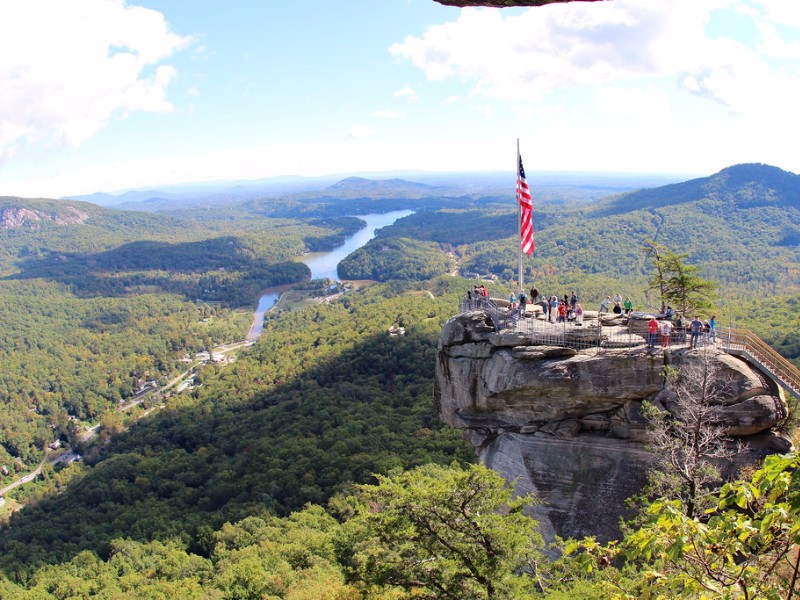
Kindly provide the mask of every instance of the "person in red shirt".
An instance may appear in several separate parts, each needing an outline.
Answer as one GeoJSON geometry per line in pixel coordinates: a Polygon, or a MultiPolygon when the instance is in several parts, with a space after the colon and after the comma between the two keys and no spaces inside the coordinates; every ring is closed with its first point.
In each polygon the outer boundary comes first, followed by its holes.
{"type": "Polygon", "coordinates": [[[558,307],[558,322],[566,322],[567,311],[567,307],[565,303],[561,302],[558,307]]]}
{"type": "Polygon", "coordinates": [[[659,329],[659,325],[655,317],[651,317],[648,323],[648,349],[654,349],[656,342],[659,329]]]}

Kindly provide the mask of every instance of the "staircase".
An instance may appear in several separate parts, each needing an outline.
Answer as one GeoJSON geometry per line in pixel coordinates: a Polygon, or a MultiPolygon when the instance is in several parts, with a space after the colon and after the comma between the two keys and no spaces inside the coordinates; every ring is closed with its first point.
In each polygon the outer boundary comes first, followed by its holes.
{"type": "Polygon", "coordinates": [[[733,355],[742,356],[760,367],[797,400],[800,400],[800,370],[777,352],[752,332],[744,329],[728,328],[718,328],[717,347],[733,355]]]}

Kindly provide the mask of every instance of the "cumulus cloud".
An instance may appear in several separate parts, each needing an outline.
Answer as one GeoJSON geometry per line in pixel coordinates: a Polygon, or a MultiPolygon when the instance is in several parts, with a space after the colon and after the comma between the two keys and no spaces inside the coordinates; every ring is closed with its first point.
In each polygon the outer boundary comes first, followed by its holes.
{"type": "Polygon", "coordinates": [[[598,3],[575,3],[532,9],[514,16],[494,9],[463,9],[456,20],[431,27],[421,36],[409,36],[389,49],[391,53],[418,66],[430,80],[458,79],[471,86],[470,93],[518,103],[537,102],[560,90],[622,84],[643,78],[673,78],[689,90],[725,105],[733,112],[753,109],[759,96],[789,93],[797,84],[797,70],[779,72],[765,61],[769,57],[796,57],[800,50],[795,39],[780,28],[800,23],[796,0],[754,0],[753,5],[731,0],[693,1],[616,0],[598,3]],[[755,24],[761,31],[760,47],[722,36],[706,37],[706,27],[721,9],[743,9],[748,6],[755,24]]]}
{"type": "Polygon", "coordinates": [[[19,146],[28,142],[44,142],[55,148],[79,145],[100,130],[115,116],[138,111],[169,112],[173,106],[166,100],[166,88],[175,75],[175,68],[159,63],[189,43],[192,39],[171,33],[162,14],[156,11],[126,4],[121,0],[26,0],[0,3],[0,110],[0,160],[9,157],[19,146]]]}
{"type": "Polygon", "coordinates": [[[756,0],[758,10],[762,12],[766,18],[776,24],[782,24],[793,27],[800,27],[800,10],[798,10],[798,4],[796,0],[756,0]]]}
{"type": "Polygon", "coordinates": [[[407,85],[402,88],[396,91],[393,95],[395,97],[405,97],[411,101],[415,101],[419,99],[416,93],[410,86],[407,85]]]}

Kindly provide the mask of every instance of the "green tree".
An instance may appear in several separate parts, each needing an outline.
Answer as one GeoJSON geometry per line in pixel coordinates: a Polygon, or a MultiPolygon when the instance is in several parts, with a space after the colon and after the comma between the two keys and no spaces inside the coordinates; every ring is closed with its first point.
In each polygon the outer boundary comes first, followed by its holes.
{"type": "Polygon", "coordinates": [[[785,456],[770,456],[749,481],[738,481],[726,484],[713,498],[713,505],[702,516],[689,516],[679,500],[654,502],[646,512],[647,522],[624,541],[624,548],[629,559],[645,562],[646,567],[639,572],[648,576],[650,598],[666,594],[672,597],[758,598],[792,598],[796,596],[800,558],[795,549],[800,540],[800,474],[798,457],[793,454],[785,456]]]}
{"type": "Polygon", "coordinates": [[[703,312],[711,309],[716,298],[717,284],[699,276],[700,268],[686,263],[689,254],[677,254],[662,244],[652,241],[647,241],[644,245],[645,252],[653,268],[654,272],[648,284],[648,291],[656,290],[658,294],[662,313],[668,304],[674,305],[678,311],[685,315],[698,312],[703,312]]]}
{"type": "Polygon", "coordinates": [[[362,485],[356,499],[355,516],[346,523],[351,535],[352,567],[353,575],[370,585],[400,587],[415,598],[524,598],[531,594],[542,541],[536,521],[522,514],[524,508],[531,505],[532,497],[513,498],[513,490],[502,478],[485,467],[474,465],[468,467],[425,465],[414,470],[388,477],[378,475],[378,485],[362,485]]]}

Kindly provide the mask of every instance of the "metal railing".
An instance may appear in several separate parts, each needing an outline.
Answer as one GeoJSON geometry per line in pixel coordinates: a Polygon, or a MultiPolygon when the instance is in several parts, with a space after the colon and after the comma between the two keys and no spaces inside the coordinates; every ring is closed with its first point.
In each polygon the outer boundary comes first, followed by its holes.
{"type": "MultiPolygon", "coordinates": [[[[486,313],[495,331],[506,330],[515,331],[525,334],[536,345],[548,345],[568,347],[577,349],[628,348],[642,346],[647,343],[646,335],[632,331],[624,325],[615,326],[607,322],[602,324],[598,319],[572,320],[557,322],[545,319],[537,307],[529,305],[525,315],[521,314],[518,309],[510,310],[505,302],[490,298],[461,298],[459,308],[461,313],[479,309],[486,313]]],[[[671,340],[678,341],[680,337],[674,334],[671,340]]],[[[658,340],[659,346],[661,339],[659,335],[658,340]]]]}
{"type": "MultiPolygon", "coordinates": [[[[635,331],[624,325],[611,326],[594,319],[578,323],[571,321],[556,323],[545,320],[541,314],[529,311],[523,316],[516,310],[512,311],[506,306],[501,306],[492,298],[469,299],[464,297],[458,305],[461,313],[473,310],[482,310],[487,313],[496,331],[505,330],[517,331],[528,335],[535,345],[552,345],[579,349],[632,348],[647,345],[648,332],[635,331]]],[[[800,371],[797,367],[749,330],[723,327],[712,333],[702,332],[697,342],[700,347],[711,345],[730,354],[742,356],[759,366],[787,391],[800,401],[800,371]]],[[[668,346],[680,346],[691,342],[687,330],[673,328],[668,346]]],[[[655,342],[656,347],[662,347],[660,333],[655,342]]]]}
{"type": "Polygon", "coordinates": [[[767,344],[752,332],[744,329],[724,328],[716,335],[720,347],[730,354],[743,355],[753,362],[759,365],[771,375],[773,379],[793,395],[796,399],[800,400],[800,371],[797,367],[767,344]]]}

